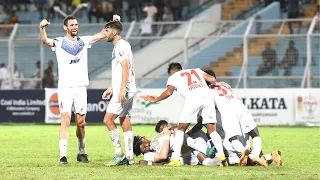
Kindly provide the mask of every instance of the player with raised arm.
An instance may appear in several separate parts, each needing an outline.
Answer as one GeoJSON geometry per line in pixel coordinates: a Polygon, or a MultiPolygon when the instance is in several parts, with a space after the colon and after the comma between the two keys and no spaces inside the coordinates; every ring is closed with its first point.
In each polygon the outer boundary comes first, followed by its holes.
{"type": "Polygon", "coordinates": [[[61,115],[61,121],[59,142],[60,152],[60,164],[68,164],[67,157],[68,136],[69,138],[68,129],[70,125],[72,107],[74,108],[76,123],[77,126],[76,131],[76,135],[78,139],[78,150],[77,161],[86,163],[89,162],[87,156],[85,149],[85,120],[87,109],[87,93],[86,86],[89,85],[88,72],[88,60],[87,49],[91,47],[92,44],[104,38],[104,30],[92,36],[78,36],[78,32],[79,28],[77,20],[74,16],[67,16],[64,20],[64,25],[63,27],[66,32],[65,36],[52,39],[47,37],[46,28],[49,24],[47,20],[45,19],[40,22],[40,38],[43,44],[51,47],[52,51],[55,51],[57,57],[59,78],[58,87],[58,94],[59,108],[61,115]]]}
{"type": "Polygon", "coordinates": [[[216,122],[215,105],[212,100],[212,96],[208,87],[205,81],[208,81],[214,84],[216,83],[215,77],[211,76],[199,69],[190,69],[182,70],[181,64],[177,63],[170,63],[169,65],[168,72],[170,76],[167,82],[167,88],[161,95],[156,97],[152,96],[145,96],[144,99],[145,101],[154,102],[158,102],[163,100],[167,98],[172,95],[175,90],[179,92],[184,99],[185,97],[185,104],[180,116],[179,123],[175,136],[174,141],[174,150],[171,161],[168,165],[171,166],[180,166],[181,164],[179,160],[184,137],[184,133],[192,121],[199,112],[203,118],[203,123],[206,127],[209,135],[217,150],[219,155],[219,159],[221,163],[221,166],[227,166],[227,161],[224,154],[220,135],[216,131],[216,122]]]}
{"type": "Polygon", "coordinates": [[[134,137],[130,121],[131,112],[133,104],[133,97],[136,91],[135,79],[135,75],[133,61],[133,55],[130,44],[126,41],[121,38],[120,34],[122,30],[122,24],[120,23],[120,19],[110,22],[105,25],[106,33],[106,38],[108,42],[112,42],[114,44],[114,48],[112,54],[112,83],[104,93],[103,92],[102,99],[108,99],[111,97],[103,122],[107,127],[109,131],[111,140],[115,149],[115,154],[112,160],[105,165],[107,166],[113,166],[125,164],[134,164],[133,149],[133,139],[134,137]],[[117,117],[119,117],[120,123],[124,133],[124,140],[126,155],[123,153],[120,142],[120,133],[116,126],[115,122],[114,122],[117,117]]]}

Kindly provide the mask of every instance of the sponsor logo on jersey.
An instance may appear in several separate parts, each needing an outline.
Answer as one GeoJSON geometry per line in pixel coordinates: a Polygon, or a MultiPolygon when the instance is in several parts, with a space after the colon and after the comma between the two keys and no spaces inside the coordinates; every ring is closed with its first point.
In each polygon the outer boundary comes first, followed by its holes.
{"type": "Polygon", "coordinates": [[[69,64],[75,64],[79,62],[81,60],[77,57],[74,58],[74,59],[69,62],[69,64]]]}

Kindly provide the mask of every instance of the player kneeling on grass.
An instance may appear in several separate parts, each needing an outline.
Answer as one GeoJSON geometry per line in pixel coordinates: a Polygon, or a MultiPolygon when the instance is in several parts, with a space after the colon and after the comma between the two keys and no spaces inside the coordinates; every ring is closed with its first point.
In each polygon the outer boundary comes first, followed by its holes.
{"type": "MultiPolygon", "coordinates": [[[[150,162],[154,165],[162,165],[168,162],[171,157],[173,150],[172,143],[170,147],[170,139],[173,143],[173,135],[171,130],[167,127],[163,127],[162,132],[158,134],[150,141],[143,136],[135,136],[134,141],[134,152],[136,156],[141,155],[139,154],[144,154],[144,160],[139,162],[142,166],[150,162]]],[[[183,165],[196,165],[201,164],[207,166],[219,166],[220,162],[217,155],[209,159],[205,154],[195,150],[187,146],[183,146],[181,152],[180,163],[183,165]]],[[[207,150],[207,137],[203,131],[199,131],[197,137],[196,146],[202,147],[207,150]]]]}

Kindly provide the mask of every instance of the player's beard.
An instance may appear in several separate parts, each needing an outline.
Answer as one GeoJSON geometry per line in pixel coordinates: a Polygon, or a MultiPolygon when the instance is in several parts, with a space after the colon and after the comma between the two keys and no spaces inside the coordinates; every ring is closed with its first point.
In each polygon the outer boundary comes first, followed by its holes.
{"type": "Polygon", "coordinates": [[[71,31],[73,30],[69,31],[69,34],[73,37],[77,36],[78,34],[78,30],[77,30],[74,32],[71,31]]]}
{"type": "Polygon", "coordinates": [[[114,40],[114,36],[112,35],[109,36],[111,37],[107,38],[108,43],[109,42],[112,42],[114,40]]]}

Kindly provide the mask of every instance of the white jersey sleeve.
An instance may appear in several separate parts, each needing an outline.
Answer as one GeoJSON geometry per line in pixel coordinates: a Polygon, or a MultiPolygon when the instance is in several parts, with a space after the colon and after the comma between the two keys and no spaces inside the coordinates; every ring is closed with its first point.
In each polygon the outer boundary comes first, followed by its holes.
{"type": "Polygon", "coordinates": [[[81,38],[85,44],[87,48],[91,48],[92,44],[91,41],[92,43],[92,36],[82,36],[81,38]]]}
{"type": "Polygon", "coordinates": [[[144,160],[150,162],[154,162],[155,152],[148,152],[144,154],[144,160]]]}
{"type": "Polygon", "coordinates": [[[51,48],[52,51],[56,51],[58,44],[62,42],[62,37],[57,37],[53,39],[54,41],[54,46],[52,47],[51,48]]]}
{"type": "Polygon", "coordinates": [[[177,84],[176,86],[175,76],[170,76],[167,81],[167,85],[165,86],[169,86],[170,85],[175,87],[176,89],[177,84]]]}
{"type": "Polygon", "coordinates": [[[126,60],[129,60],[129,56],[131,52],[128,51],[131,50],[131,47],[127,46],[130,44],[126,43],[122,43],[121,45],[117,46],[115,54],[115,58],[120,62],[118,63],[122,63],[124,60],[128,59],[126,60]]]}

